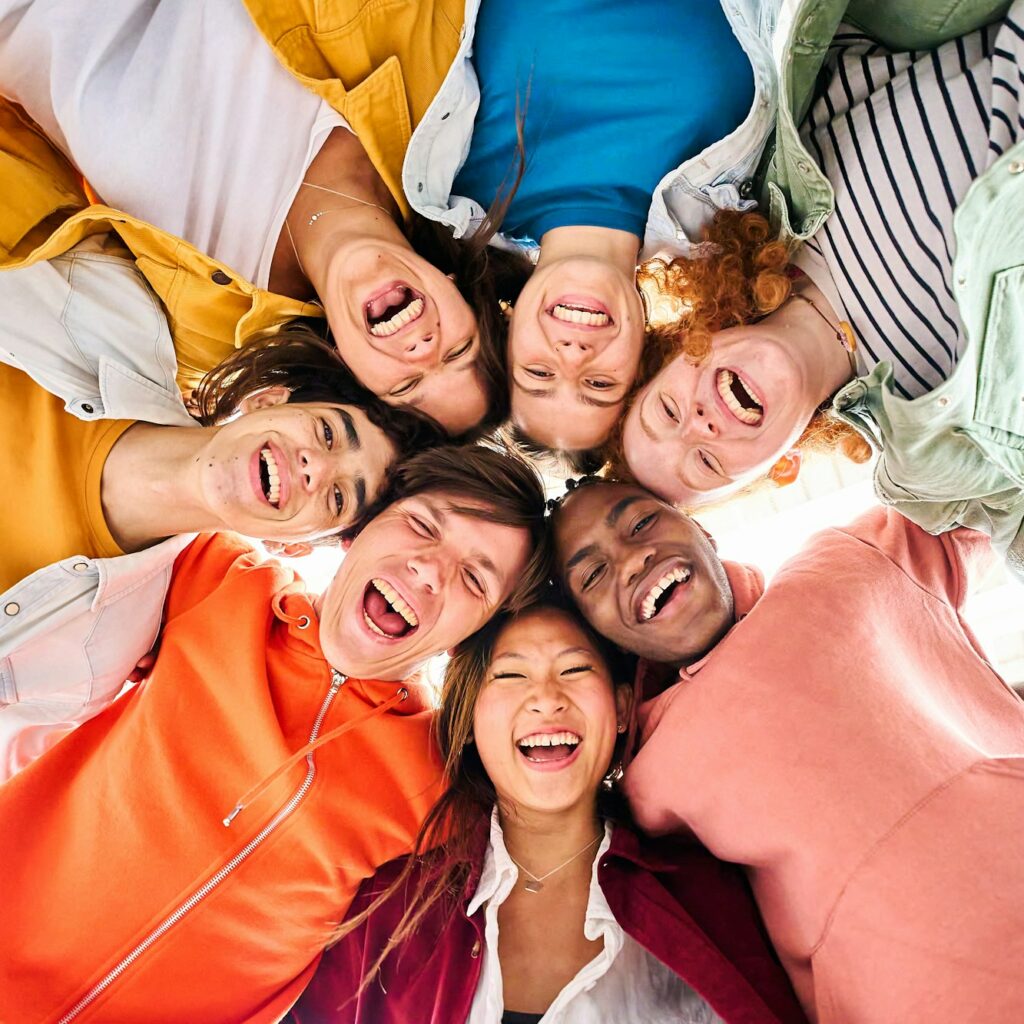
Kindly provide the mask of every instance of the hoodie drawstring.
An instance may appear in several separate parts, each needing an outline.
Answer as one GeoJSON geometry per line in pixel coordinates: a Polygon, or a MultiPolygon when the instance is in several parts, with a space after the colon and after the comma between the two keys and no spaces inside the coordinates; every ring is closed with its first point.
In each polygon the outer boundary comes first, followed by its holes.
{"type": "MultiPolygon", "coordinates": [[[[282,762],[277,768],[251,789],[240,799],[232,810],[223,820],[224,827],[229,827],[240,812],[261,795],[280,775],[291,767],[298,761],[310,755],[316,750],[347,732],[390,710],[407,699],[410,692],[403,686],[390,698],[374,708],[348,721],[317,738],[313,739],[282,762]]],[[[341,684],[335,681],[331,689],[336,693],[341,684]]]]}

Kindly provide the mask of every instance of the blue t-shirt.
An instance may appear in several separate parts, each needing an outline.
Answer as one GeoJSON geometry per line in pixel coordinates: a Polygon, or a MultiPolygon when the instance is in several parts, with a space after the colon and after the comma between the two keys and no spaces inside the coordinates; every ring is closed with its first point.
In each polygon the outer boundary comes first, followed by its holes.
{"type": "Polygon", "coordinates": [[[525,124],[527,169],[501,228],[504,233],[538,240],[552,227],[585,225],[623,229],[643,237],[652,194],[663,176],[736,128],[749,112],[754,96],[753,69],[716,0],[482,0],[472,57],[482,92],[469,154],[452,190],[489,207],[503,182],[511,183],[515,167],[517,95],[522,108],[529,92],[525,124]]]}

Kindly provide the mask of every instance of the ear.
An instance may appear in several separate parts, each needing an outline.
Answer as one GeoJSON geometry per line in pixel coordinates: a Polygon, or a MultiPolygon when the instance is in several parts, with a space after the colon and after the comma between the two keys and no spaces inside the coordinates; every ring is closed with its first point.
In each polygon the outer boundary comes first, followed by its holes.
{"type": "Polygon", "coordinates": [[[307,542],[285,542],[273,540],[263,540],[263,547],[272,555],[293,558],[309,555],[313,550],[313,546],[307,542]]]}
{"type": "Polygon", "coordinates": [[[617,723],[628,727],[633,711],[633,687],[629,684],[616,684],[615,697],[617,723]]]}
{"type": "Polygon", "coordinates": [[[799,474],[802,458],[802,452],[798,449],[794,448],[785,453],[771,468],[768,473],[768,477],[778,486],[786,486],[795,482],[799,474]]]}
{"type": "Polygon", "coordinates": [[[250,413],[262,409],[284,404],[289,400],[291,393],[290,389],[283,385],[273,385],[243,399],[239,405],[239,410],[243,413],[250,413]]]}

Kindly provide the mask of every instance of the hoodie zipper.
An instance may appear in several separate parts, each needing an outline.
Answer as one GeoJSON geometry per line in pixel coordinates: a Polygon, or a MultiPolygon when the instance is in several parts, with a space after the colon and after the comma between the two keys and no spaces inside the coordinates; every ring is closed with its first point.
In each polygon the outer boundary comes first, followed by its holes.
{"type": "MultiPolygon", "coordinates": [[[[242,848],[236,855],[168,916],[95,985],[59,1020],[57,1024],[69,1024],[132,965],[155,941],[167,932],[215,889],[242,863],[293,813],[311,787],[316,771],[312,752],[307,757],[307,770],[305,778],[290,798],[265,827],[242,848]]],[[[309,742],[313,742],[318,736],[329,707],[347,678],[332,668],[332,681],[311,729],[309,742]]]]}

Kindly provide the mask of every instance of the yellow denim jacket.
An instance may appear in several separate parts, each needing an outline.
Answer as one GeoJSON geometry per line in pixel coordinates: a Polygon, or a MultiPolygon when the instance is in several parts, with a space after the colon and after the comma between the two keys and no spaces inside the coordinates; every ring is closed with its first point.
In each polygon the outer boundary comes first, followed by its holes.
{"type": "MultiPolygon", "coordinates": [[[[179,364],[178,381],[184,390],[193,387],[204,373],[256,332],[299,316],[323,316],[321,307],[262,290],[181,239],[125,213],[88,201],[79,174],[20,109],[0,96],[0,271],[59,256],[87,236],[112,230],[118,234],[166,308],[179,364]]],[[[435,95],[458,49],[463,13],[462,0],[391,0],[387,5],[350,0],[245,0],[249,13],[284,67],[308,88],[327,101],[349,122],[405,215],[410,211],[401,186],[402,163],[411,134],[435,95]]]]}

